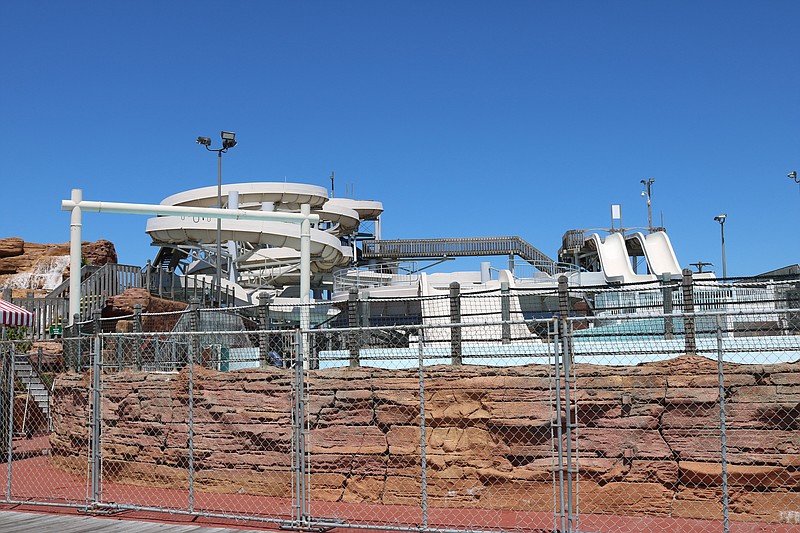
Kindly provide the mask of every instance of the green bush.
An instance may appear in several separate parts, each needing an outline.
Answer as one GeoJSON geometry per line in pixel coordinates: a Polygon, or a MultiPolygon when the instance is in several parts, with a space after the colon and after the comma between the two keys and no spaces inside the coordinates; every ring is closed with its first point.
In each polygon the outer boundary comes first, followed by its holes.
{"type": "Polygon", "coordinates": [[[32,346],[32,342],[29,338],[28,332],[28,328],[24,326],[6,327],[6,340],[13,341],[20,341],[13,343],[15,352],[18,353],[28,353],[32,346]]]}

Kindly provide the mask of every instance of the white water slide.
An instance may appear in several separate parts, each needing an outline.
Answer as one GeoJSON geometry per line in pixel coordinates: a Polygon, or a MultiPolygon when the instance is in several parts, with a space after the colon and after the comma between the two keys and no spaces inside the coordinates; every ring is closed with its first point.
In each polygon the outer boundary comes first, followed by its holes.
{"type": "Polygon", "coordinates": [[[628,250],[625,239],[621,233],[613,233],[602,239],[598,234],[592,234],[589,239],[597,251],[605,278],[607,282],[627,283],[638,283],[654,281],[659,277],[666,273],[674,275],[680,274],[681,270],[670,241],[666,233],[658,230],[645,236],[641,233],[632,234],[629,238],[637,241],[643,251],[648,266],[649,274],[638,274],[633,271],[628,250]]]}
{"type": "MultiPolygon", "coordinates": [[[[362,220],[376,220],[383,210],[381,202],[354,200],[342,198],[328,199],[326,188],[305,184],[270,182],[252,182],[222,185],[222,207],[283,212],[299,212],[301,204],[310,204],[313,213],[320,215],[320,227],[311,229],[312,270],[320,272],[329,271],[335,266],[348,264],[352,254],[350,247],[341,244],[340,237],[354,233],[362,220]],[[236,198],[237,205],[230,205],[236,198]]],[[[300,225],[291,223],[247,220],[221,220],[221,241],[234,241],[262,248],[240,262],[239,268],[260,265],[266,261],[280,259],[285,262],[299,261],[300,237],[300,225]]],[[[146,230],[156,244],[215,244],[217,239],[217,220],[199,217],[164,216],[148,219],[146,230]]],[[[217,187],[211,186],[182,192],[163,199],[162,205],[213,207],[217,205],[217,187]]]]}
{"type": "Polygon", "coordinates": [[[660,277],[664,274],[669,274],[675,276],[682,272],[669,238],[665,231],[657,231],[644,235],[638,232],[628,237],[639,241],[647,262],[650,273],[660,277]]]}
{"type": "Polygon", "coordinates": [[[607,282],[620,283],[636,283],[647,282],[655,280],[655,276],[647,274],[643,275],[634,273],[630,261],[626,245],[625,240],[621,233],[611,233],[603,239],[597,234],[592,234],[589,238],[597,251],[600,261],[601,267],[607,282]]]}

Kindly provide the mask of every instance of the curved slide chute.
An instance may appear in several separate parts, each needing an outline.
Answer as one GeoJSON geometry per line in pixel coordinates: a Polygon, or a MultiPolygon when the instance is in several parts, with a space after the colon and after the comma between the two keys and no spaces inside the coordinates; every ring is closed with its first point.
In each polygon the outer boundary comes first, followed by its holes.
{"type": "Polygon", "coordinates": [[[650,273],[661,277],[663,274],[678,275],[682,272],[670,240],[666,233],[662,231],[656,231],[645,235],[639,232],[633,234],[628,238],[634,238],[639,242],[644,254],[650,273]]]}
{"type": "Polygon", "coordinates": [[[649,274],[641,275],[633,272],[624,238],[621,233],[612,233],[602,240],[598,234],[592,234],[589,239],[597,251],[605,278],[607,282],[618,283],[637,283],[648,282],[656,280],[656,276],[649,274]]]}
{"type": "MultiPolygon", "coordinates": [[[[228,205],[228,193],[233,192],[238,192],[240,204],[261,204],[268,203],[285,205],[285,210],[298,211],[301,204],[309,204],[312,209],[322,206],[328,201],[327,190],[322,187],[304,184],[276,182],[247,182],[249,183],[225,184],[221,186],[222,202],[223,206],[228,205]]],[[[161,201],[161,205],[170,205],[204,207],[217,207],[217,186],[210,186],[181,192],[170,196],[161,201]]]]}
{"type": "MultiPolygon", "coordinates": [[[[280,222],[259,221],[221,220],[221,234],[223,241],[235,241],[274,247],[286,247],[300,250],[300,225],[280,222]]],[[[156,243],[201,243],[208,244],[216,242],[216,220],[205,218],[190,219],[185,217],[168,216],[148,219],[146,230],[156,243]]],[[[311,229],[311,255],[315,262],[331,266],[347,264],[348,260],[338,238],[319,229],[311,229]]]]}
{"type": "MultiPolygon", "coordinates": [[[[329,273],[335,267],[348,265],[352,259],[352,247],[341,239],[357,234],[361,220],[376,220],[384,209],[380,202],[342,198],[328,199],[326,188],[306,184],[278,182],[250,182],[221,185],[221,201],[223,208],[232,208],[280,212],[299,212],[302,204],[310,204],[312,212],[320,216],[320,224],[310,230],[312,272],[329,273]]],[[[269,273],[277,284],[292,283],[298,275],[295,271],[299,263],[300,225],[284,222],[246,220],[221,220],[221,241],[231,243],[236,242],[244,245],[240,249],[251,250],[240,257],[232,256],[232,268],[240,270],[245,279],[260,278],[259,269],[269,273]]],[[[217,243],[217,223],[216,219],[173,216],[162,216],[147,220],[146,231],[157,245],[175,245],[206,246],[217,243]]],[[[216,207],[220,201],[216,185],[179,192],[162,200],[161,205],[201,207],[216,207]]]]}

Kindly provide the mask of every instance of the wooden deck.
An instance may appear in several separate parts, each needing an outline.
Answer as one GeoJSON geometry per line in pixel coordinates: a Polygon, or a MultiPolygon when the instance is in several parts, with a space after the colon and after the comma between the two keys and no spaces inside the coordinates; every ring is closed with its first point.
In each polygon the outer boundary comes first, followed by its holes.
{"type": "Polygon", "coordinates": [[[85,532],[100,533],[253,533],[253,530],[245,530],[192,525],[149,522],[87,516],[76,516],[60,514],[40,514],[12,511],[0,511],[0,530],[4,533],[81,533],[85,532]]]}

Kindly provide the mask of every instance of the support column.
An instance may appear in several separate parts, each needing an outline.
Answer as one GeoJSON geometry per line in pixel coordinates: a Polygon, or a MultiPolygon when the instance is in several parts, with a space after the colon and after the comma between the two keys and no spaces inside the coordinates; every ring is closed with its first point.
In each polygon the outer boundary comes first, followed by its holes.
{"type": "Polygon", "coordinates": [[[80,204],[82,200],[82,189],[72,189],[71,200],[76,204],[71,211],[70,234],[70,275],[69,288],[70,292],[69,301],[69,309],[70,325],[74,324],[74,317],[80,313],[80,300],[82,243],[82,214],[80,204]]]}
{"type": "MultiPolygon", "coordinates": [[[[460,284],[454,281],[450,285],[450,320],[451,324],[461,324],[460,284]]],[[[460,325],[451,325],[451,356],[453,365],[462,365],[462,333],[460,325]]]]}
{"type": "MultiPolygon", "coordinates": [[[[310,327],[310,278],[311,274],[310,263],[310,204],[301,204],[301,213],[305,218],[301,221],[300,244],[301,272],[300,289],[301,302],[300,319],[300,328],[307,336],[307,332],[310,327]]],[[[303,350],[303,360],[308,362],[310,355],[310,347],[308,342],[301,343],[303,350]]]]}
{"type": "MultiPolygon", "coordinates": [[[[673,291],[671,284],[671,273],[664,273],[662,276],[662,285],[663,313],[666,315],[671,315],[673,311],[673,303],[672,299],[673,291]]],[[[672,317],[664,317],[664,335],[666,340],[670,340],[674,338],[674,325],[672,317]]]]}
{"type": "Polygon", "coordinates": [[[359,351],[360,332],[354,330],[359,326],[358,321],[358,289],[354,287],[350,287],[348,297],[348,327],[352,329],[348,334],[349,366],[353,368],[360,366],[359,351]]]}
{"type": "Polygon", "coordinates": [[[259,329],[259,352],[260,368],[265,368],[271,365],[270,357],[269,336],[265,331],[270,329],[269,318],[269,307],[271,299],[267,292],[261,292],[258,296],[258,306],[259,329]]]}
{"type": "MultiPolygon", "coordinates": [[[[142,304],[134,304],[134,312],[133,331],[138,334],[143,332],[142,311],[142,304]]],[[[135,352],[135,364],[137,372],[142,370],[142,338],[140,335],[136,335],[134,340],[135,352]]]]}
{"type": "Polygon", "coordinates": [[[682,286],[683,300],[683,311],[685,315],[684,319],[685,339],[685,351],[687,355],[692,355],[696,354],[696,339],[694,311],[693,292],[693,280],[691,270],[687,268],[683,270],[682,286]]]}
{"type": "Polygon", "coordinates": [[[505,281],[501,283],[501,300],[502,340],[502,344],[510,344],[510,335],[511,331],[510,322],[510,293],[509,282],[505,281]]]}

